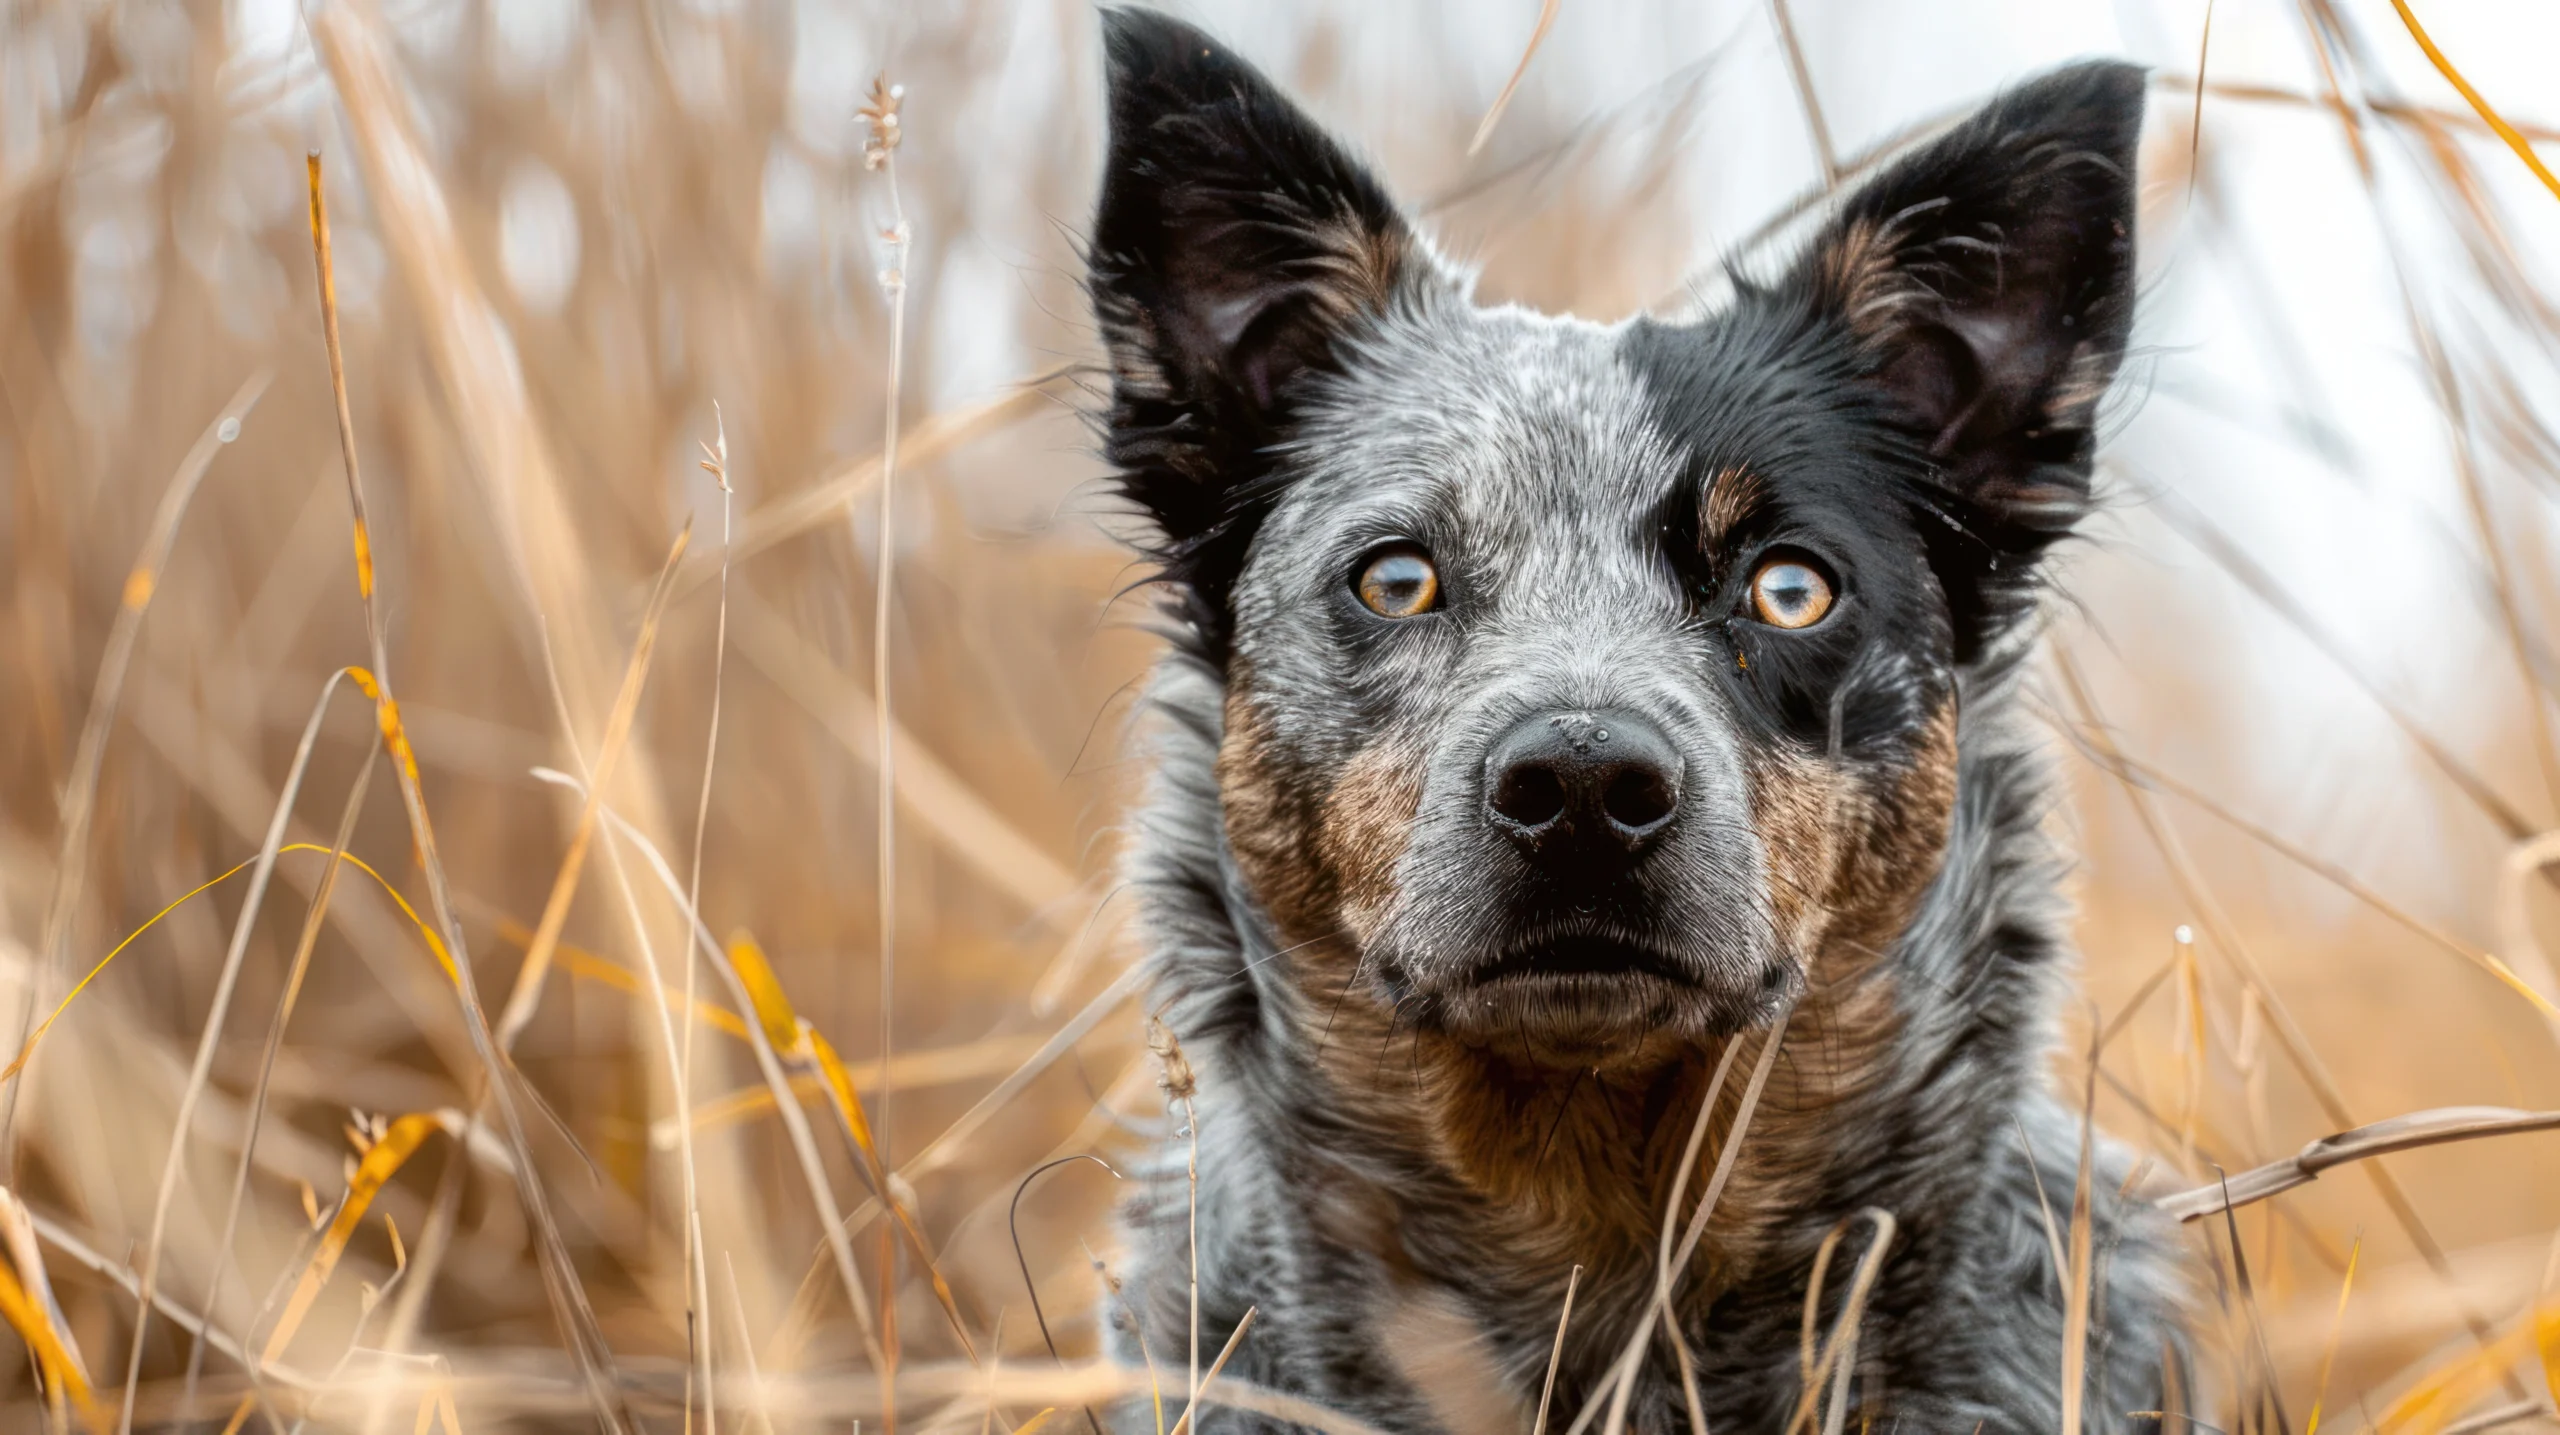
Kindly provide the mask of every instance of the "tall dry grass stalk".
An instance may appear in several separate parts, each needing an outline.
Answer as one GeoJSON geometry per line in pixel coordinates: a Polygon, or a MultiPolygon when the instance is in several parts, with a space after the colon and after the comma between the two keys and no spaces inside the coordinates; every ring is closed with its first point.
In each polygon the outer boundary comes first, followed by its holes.
{"type": "MultiPolygon", "coordinates": [[[[1098,138],[1092,17],[1073,5],[335,3],[308,8],[122,1],[14,9],[0,19],[0,996],[0,1315],[31,1353],[0,1379],[0,1427],[38,1429],[1061,1429],[1118,1399],[1190,1428],[1231,1406],[1330,1431],[1362,1426],[1246,1381],[1193,1328],[1133,1371],[1098,1362],[1113,1182],[1027,1175],[1180,1137],[1191,1100],[1160,1101],[1111,864],[1131,783],[1124,697],[1154,651],[1078,415],[1103,383],[1075,275],[1098,138]]],[[[2145,192],[2146,350],[2106,463],[2112,506],[2072,568],[2039,690],[2067,767],[2092,1018],[2069,1021],[2056,1083],[2159,1157],[2145,1188],[2185,1220],[2199,1275],[2198,1362],[2167,1397],[2178,1419],[2251,1435],[2310,1418],[2436,1435],[2546,1417],[2560,1367],[2548,1255],[2560,1216],[2559,926],[2560,301],[2549,104],[2488,72],[2502,20],[2431,4],[2250,6],[2119,5],[2124,40],[2160,66],[2145,192]],[[2358,560],[2423,626],[2323,577],[2324,543],[2392,525],[2358,560]],[[2352,278],[2307,300],[2284,281],[2325,264],[2352,278]]],[[[1232,18],[1240,39],[1369,149],[1493,298],[1612,316],[1761,271],[1825,197],[2037,58],[1991,28],[1870,53],[1900,19],[1801,0],[1602,10],[1522,0],[1505,8],[1232,18]]],[[[1747,1137],[1774,1041],[1718,1074],[1660,1229],[1652,1303],[1609,1331],[1617,1361],[1571,1419],[1523,1389],[1521,1425],[1626,1429],[1638,1371],[1674,1373],[1697,1409],[1695,1333],[1665,1324],[1747,1137]]],[[[1915,1235],[1878,1210],[1835,1233],[1805,1309],[1797,1429],[1851,1429],[1866,1297],[1915,1235]]],[[[2076,1322],[2048,1369],[2085,1369],[2108,1253],[2086,1176],[2045,1196],[2037,1256],[2076,1322]]],[[[1554,1350],[1598,1316],[1565,1289],[1554,1350]]]]}

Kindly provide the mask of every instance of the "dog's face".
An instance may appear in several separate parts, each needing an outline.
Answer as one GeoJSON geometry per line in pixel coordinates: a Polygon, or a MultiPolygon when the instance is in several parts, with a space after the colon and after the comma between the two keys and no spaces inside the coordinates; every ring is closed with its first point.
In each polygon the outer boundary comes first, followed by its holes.
{"type": "Polygon", "coordinates": [[[2093,412],[2114,373],[2131,309],[2132,162],[2141,80],[2128,66],[2082,65],[2016,91],[1857,192],[1790,273],[1693,322],[1607,326],[1474,305],[1369,177],[1249,67],[1197,31],[1155,15],[1110,14],[1111,148],[1093,246],[1093,290],[1115,365],[1108,451],[1161,539],[1159,555],[1199,645],[1228,683],[1219,779],[1231,849],[1284,940],[1348,955],[1334,982],[1421,1028],[1563,1064],[1628,1059],[1765,1020],[1805,979],[1817,953],[1888,944],[1942,859],[1955,789],[1955,701],[1965,673],[1999,656],[2033,602],[2037,559],[2086,507],[2093,412]]]}

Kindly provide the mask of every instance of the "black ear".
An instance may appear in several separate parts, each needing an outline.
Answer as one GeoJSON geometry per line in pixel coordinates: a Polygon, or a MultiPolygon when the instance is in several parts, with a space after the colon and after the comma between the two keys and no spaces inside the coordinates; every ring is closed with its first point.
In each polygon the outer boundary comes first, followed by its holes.
{"type": "Polygon", "coordinates": [[[1203,640],[1214,650],[1222,643],[1227,590],[1267,495],[1265,450],[1284,430],[1297,380],[1332,363],[1336,341],[1432,269],[1382,186],[1249,64],[1194,27],[1150,11],[1116,8],[1103,13],[1109,88],[1109,147],[1089,258],[1091,296],[1111,358],[1113,382],[1106,451],[1128,496],[1154,522],[1163,576],[1181,586],[1203,640]]]}
{"type": "Polygon", "coordinates": [[[1795,279],[1855,332],[1894,421],[1925,451],[1952,509],[1995,571],[2004,555],[2032,557],[2080,518],[2088,506],[2095,412],[2124,352],[2133,307],[2134,170],[2143,105],[2144,74],[2126,63],[2091,62],[2061,69],[2003,95],[1950,132],[1897,162],[1854,194],[1804,258],[1795,279]]]}

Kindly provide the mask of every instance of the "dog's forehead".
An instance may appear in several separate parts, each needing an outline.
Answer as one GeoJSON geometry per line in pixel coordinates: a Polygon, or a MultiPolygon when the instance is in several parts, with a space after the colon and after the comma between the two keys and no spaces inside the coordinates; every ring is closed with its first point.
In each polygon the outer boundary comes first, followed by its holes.
{"type": "Polygon", "coordinates": [[[1432,513],[1476,541],[1536,546],[1621,532],[1650,518],[1680,473],[1679,455],[1659,423],[1642,375],[1621,358],[1621,328],[1523,310],[1450,304],[1398,316],[1374,330],[1347,355],[1343,372],[1308,413],[1294,444],[1304,476],[1292,505],[1341,515],[1364,509],[1432,513]]]}

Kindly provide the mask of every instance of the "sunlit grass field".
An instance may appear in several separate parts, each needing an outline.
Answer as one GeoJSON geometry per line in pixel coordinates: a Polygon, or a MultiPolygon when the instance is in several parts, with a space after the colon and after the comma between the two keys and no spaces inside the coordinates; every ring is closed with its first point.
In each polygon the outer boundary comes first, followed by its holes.
{"type": "MultiPolygon", "coordinates": [[[[1103,378],[1077,275],[1099,144],[1095,16],[1081,4],[475,3],[131,4],[22,5],[0,16],[0,1036],[0,1314],[29,1352],[0,1376],[0,1427],[263,1431],[589,1428],[604,1409],[642,1429],[1026,1429],[1151,1378],[1096,1358],[1121,1157],[1173,1129],[1132,971],[1116,826],[1140,774],[1129,697],[1160,641],[1086,422],[1103,378]]],[[[2504,84],[2550,26],[2517,6],[2360,3],[2143,5],[2041,31],[1989,1],[1923,21],[1819,0],[1614,14],[1525,0],[1403,15],[1199,11],[1369,152],[1489,299],[1609,316],[1713,300],[1726,264],[1765,267],[1823,195],[2007,80],[2096,46],[2156,65],[2143,180],[2144,318],[2101,470],[2109,507],[2070,559],[2035,690],[2068,788],[2088,1004],[2069,1014],[2054,1079],[2094,1103],[2167,1191],[2278,1161],[2335,1132],[2438,1107],[2560,1108],[2560,738],[2560,264],[2555,92],[2504,84]]],[[[2509,1132],[2340,1166],[2278,1198],[2195,1223],[2199,1429],[2449,1431],[2553,1420],[2560,1379],[2560,1135],[2509,1132]]]]}

